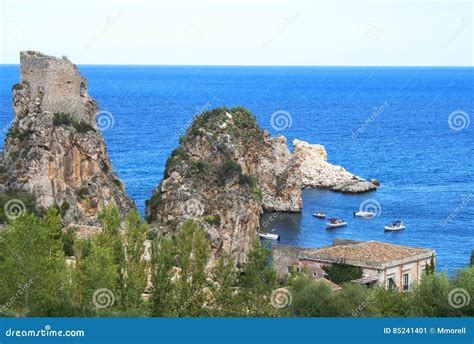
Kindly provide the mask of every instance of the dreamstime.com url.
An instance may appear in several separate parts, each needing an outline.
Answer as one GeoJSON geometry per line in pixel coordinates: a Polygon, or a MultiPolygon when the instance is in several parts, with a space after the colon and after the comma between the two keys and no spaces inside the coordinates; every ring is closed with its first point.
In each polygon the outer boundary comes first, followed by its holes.
{"type": "Polygon", "coordinates": [[[50,325],[46,325],[43,329],[35,330],[27,329],[29,330],[21,330],[9,328],[10,329],[5,330],[4,335],[7,337],[85,337],[85,330],[56,330],[52,329],[50,325]]]}

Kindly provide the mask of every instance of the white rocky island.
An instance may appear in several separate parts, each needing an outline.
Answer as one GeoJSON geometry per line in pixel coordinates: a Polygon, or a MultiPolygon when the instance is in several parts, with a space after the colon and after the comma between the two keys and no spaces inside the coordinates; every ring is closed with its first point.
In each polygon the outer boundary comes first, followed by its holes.
{"type": "Polygon", "coordinates": [[[375,190],[379,183],[373,179],[371,181],[367,181],[359,177],[352,174],[340,166],[331,164],[327,160],[327,154],[324,146],[317,144],[310,144],[306,142],[295,139],[293,142],[293,158],[299,163],[301,176],[301,186],[303,189],[308,188],[326,188],[335,191],[351,193],[360,193],[375,190]]]}

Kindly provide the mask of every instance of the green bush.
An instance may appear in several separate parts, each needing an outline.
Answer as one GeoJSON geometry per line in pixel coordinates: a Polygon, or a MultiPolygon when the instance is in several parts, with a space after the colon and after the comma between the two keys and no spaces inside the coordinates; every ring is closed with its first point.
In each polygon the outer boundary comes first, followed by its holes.
{"type": "Polygon", "coordinates": [[[86,187],[82,187],[78,189],[76,193],[79,198],[82,199],[87,199],[87,198],[89,195],[89,189],[86,187]]]}
{"type": "Polygon", "coordinates": [[[217,172],[218,183],[221,185],[225,185],[227,179],[232,178],[236,176],[240,177],[242,173],[242,169],[240,165],[236,162],[234,160],[228,159],[219,165],[217,172]]]}
{"type": "Polygon", "coordinates": [[[39,214],[39,212],[36,206],[36,198],[30,193],[17,190],[9,189],[4,193],[0,193],[0,223],[4,224],[9,222],[8,214],[11,220],[19,214],[24,214],[28,212],[32,213],[39,214]],[[9,214],[4,213],[6,210],[10,212],[9,214]],[[9,206],[6,206],[8,202],[9,206]]]}
{"type": "Polygon", "coordinates": [[[153,240],[157,238],[157,233],[153,230],[149,230],[146,235],[146,238],[149,240],[153,240]]]}
{"type": "Polygon", "coordinates": [[[74,256],[74,243],[76,235],[74,230],[70,228],[62,232],[62,234],[61,239],[63,244],[63,248],[65,256],[74,256]]]}
{"type": "Polygon", "coordinates": [[[362,277],[363,273],[361,268],[343,263],[334,263],[323,267],[323,269],[326,273],[328,279],[337,284],[340,284],[352,281],[353,280],[358,279],[362,277]]]}
{"type": "Polygon", "coordinates": [[[214,214],[212,215],[208,215],[203,218],[206,222],[212,225],[220,226],[221,222],[221,219],[219,215],[218,214],[214,214]]]}
{"type": "Polygon", "coordinates": [[[9,128],[9,129],[6,136],[9,138],[14,139],[18,139],[21,141],[25,140],[29,135],[30,134],[26,131],[24,131],[20,130],[17,126],[13,126],[9,128]]]}
{"type": "Polygon", "coordinates": [[[72,118],[70,114],[60,112],[58,113],[54,113],[53,122],[54,126],[71,126],[75,128],[79,133],[85,133],[89,131],[95,131],[94,127],[87,123],[87,122],[79,120],[72,118]]]}

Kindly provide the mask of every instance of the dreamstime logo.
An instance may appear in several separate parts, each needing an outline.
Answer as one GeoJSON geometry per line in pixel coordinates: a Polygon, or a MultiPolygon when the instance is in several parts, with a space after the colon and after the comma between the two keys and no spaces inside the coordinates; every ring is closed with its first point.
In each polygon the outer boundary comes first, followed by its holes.
{"type": "Polygon", "coordinates": [[[391,105],[386,101],[380,106],[375,106],[374,105],[372,115],[367,118],[365,122],[352,133],[352,138],[354,139],[358,138],[372,123],[391,105]]]}
{"type": "Polygon", "coordinates": [[[4,27],[3,36],[6,41],[13,42],[18,40],[22,38],[24,34],[24,24],[20,22],[13,22],[6,24],[4,27]]]}
{"type": "Polygon", "coordinates": [[[101,309],[109,307],[113,305],[115,301],[115,297],[112,291],[106,288],[100,288],[94,292],[92,300],[93,303],[96,308],[101,309]]]}
{"type": "Polygon", "coordinates": [[[367,212],[374,213],[374,217],[376,217],[380,215],[382,211],[381,205],[380,204],[377,200],[373,199],[369,199],[362,202],[359,207],[359,211],[363,212],[367,212]]]}
{"type": "Polygon", "coordinates": [[[274,112],[271,116],[270,122],[273,129],[280,131],[290,128],[292,125],[292,117],[290,113],[286,111],[282,110],[277,110],[279,111],[274,112]]]}
{"type": "Polygon", "coordinates": [[[469,115],[465,112],[461,110],[457,110],[449,114],[448,119],[448,124],[449,128],[455,131],[460,131],[469,127],[470,123],[470,119],[469,115]]]}
{"type": "Polygon", "coordinates": [[[378,40],[382,34],[382,28],[379,23],[374,22],[370,22],[366,24],[361,28],[361,35],[362,39],[366,41],[371,42],[378,40]]]}
{"type": "Polygon", "coordinates": [[[114,126],[115,122],[114,117],[109,111],[105,111],[104,110],[97,112],[96,116],[97,126],[99,130],[104,131],[110,129],[114,126]]]}
{"type": "Polygon", "coordinates": [[[450,306],[456,309],[458,309],[469,305],[471,298],[469,294],[466,289],[460,288],[454,288],[448,295],[448,302],[450,306]]]}
{"type": "Polygon", "coordinates": [[[2,306],[0,306],[0,312],[4,312],[12,306],[14,305],[17,300],[21,298],[24,293],[26,293],[33,283],[33,280],[30,278],[26,283],[18,285],[18,288],[14,296],[13,296],[2,306]]]}
{"type": "Polygon", "coordinates": [[[21,200],[17,199],[12,199],[8,201],[7,201],[4,206],[4,213],[8,219],[12,221],[25,214],[26,210],[26,206],[25,205],[21,200]]]}
{"type": "Polygon", "coordinates": [[[189,199],[184,203],[184,207],[185,213],[191,217],[197,217],[201,216],[204,212],[204,207],[202,203],[199,200],[195,199],[189,199]]]}
{"type": "Polygon", "coordinates": [[[194,41],[202,36],[203,32],[202,27],[198,25],[194,24],[189,24],[191,25],[187,25],[183,30],[183,35],[185,39],[185,40],[194,41]]]}
{"type": "Polygon", "coordinates": [[[469,193],[471,194],[461,196],[461,201],[459,205],[451,211],[449,215],[441,222],[441,227],[445,227],[455,219],[458,215],[460,213],[471,203],[474,198],[474,193],[469,193]]]}
{"type": "Polygon", "coordinates": [[[292,296],[290,292],[285,288],[280,288],[273,291],[270,297],[270,300],[273,307],[279,309],[287,307],[291,305],[292,303],[292,296]]]}

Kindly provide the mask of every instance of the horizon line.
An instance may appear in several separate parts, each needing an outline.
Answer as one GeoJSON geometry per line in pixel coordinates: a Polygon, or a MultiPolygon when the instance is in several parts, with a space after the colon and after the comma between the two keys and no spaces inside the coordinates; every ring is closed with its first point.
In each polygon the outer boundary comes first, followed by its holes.
{"type": "MultiPolygon", "coordinates": [[[[95,63],[88,63],[84,64],[80,63],[76,63],[70,60],[73,64],[80,66],[123,66],[146,67],[281,67],[304,68],[311,67],[334,68],[353,68],[357,67],[364,68],[368,67],[373,68],[421,68],[425,67],[438,68],[473,68],[474,65],[276,65],[269,65],[257,64],[253,65],[225,64],[125,64],[113,63],[109,64],[95,63]]],[[[21,63],[0,63],[0,65],[4,65],[19,66],[21,63]]]]}

